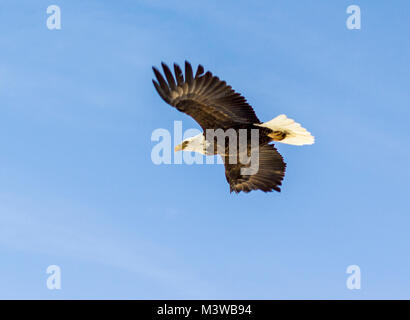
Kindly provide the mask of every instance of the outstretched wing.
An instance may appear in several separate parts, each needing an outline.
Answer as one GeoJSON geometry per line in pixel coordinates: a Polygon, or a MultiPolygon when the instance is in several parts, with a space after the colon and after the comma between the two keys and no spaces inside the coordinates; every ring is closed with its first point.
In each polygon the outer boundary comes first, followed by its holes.
{"type": "Polygon", "coordinates": [[[254,111],[243,96],[235,92],[231,87],[208,71],[204,75],[204,69],[200,64],[195,75],[189,62],[185,61],[185,79],[181,68],[175,63],[174,68],[175,78],[167,64],[161,63],[164,73],[165,79],[156,67],[152,67],[157,80],[152,82],[160,96],[169,104],[175,107],[180,111],[190,115],[201,126],[204,131],[207,129],[229,128],[236,124],[249,124],[260,123],[254,111]]]}
{"type": "Polygon", "coordinates": [[[242,191],[247,193],[253,190],[257,190],[259,189],[265,192],[270,192],[274,190],[280,192],[280,186],[282,183],[283,178],[285,174],[286,165],[282,157],[273,145],[266,144],[258,147],[259,150],[252,151],[252,158],[257,151],[259,156],[254,158],[259,160],[257,172],[251,175],[245,175],[241,173],[241,169],[250,167],[251,162],[246,165],[242,164],[238,160],[236,164],[229,164],[229,156],[223,157],[225,168],[225,172],[226,178],[230,186],[230,191],[238,193],[242,191]]]}

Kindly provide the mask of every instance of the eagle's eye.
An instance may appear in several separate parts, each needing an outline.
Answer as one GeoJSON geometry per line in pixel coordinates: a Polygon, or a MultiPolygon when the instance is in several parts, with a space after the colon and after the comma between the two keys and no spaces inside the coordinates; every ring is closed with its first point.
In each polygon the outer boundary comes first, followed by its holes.
{"type": "Polygon", "coordinates": [[[184,141],[182,144],[182,150],[184,150],[187,146],[189,142],[188,141],[184,141]]]}

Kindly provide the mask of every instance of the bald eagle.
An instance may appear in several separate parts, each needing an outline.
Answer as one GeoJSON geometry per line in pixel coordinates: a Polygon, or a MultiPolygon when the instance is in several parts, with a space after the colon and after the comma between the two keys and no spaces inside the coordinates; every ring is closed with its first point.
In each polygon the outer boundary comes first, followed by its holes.
{"type": "Polygon", "coordinates": [[[279,191],[285,174],[286,165],[282,157],[271,142],[275,141],[293,145],[314,144],[314,137],[299,124],[283,115],[278,116],[270,121],[263,123],[257,117],[253,109],[242,95],[236,92],[228,85],[210,72],[204,73],[203,65],[199,65],[195,74],[190,63],[185,60],[185,76],[178,64],[174,64],[174,75],[165,63],[161,63],[164,75],[155,67],[152,68],[156,78],[153,82],[156,90],[165,102],[191,117],[200,125],[204,132],[196,136],[185,140],[174,148],[176,152],[181,150],[197,152],[207,155],[220,155],[224,163],[226,179],[230,187],[230,192],[243,192],[247,193],[253,190],[261,190],[265,192],[279,191]],[[241,130],[246,132],[245,148],[242,148],[242,152],[248,156],[257,155],[258,163],[256,171],[251,173],[243,171],[250,168],[250,162],[239,161],[241,156],[241,149],[240,143],[234,144],[235,148],[224,139],[222,148],[220,142],[215,143],[208,138],[207,131],[220,129],[224,131],[230,130],[240,134],[241,130]],[[251,144],[250,131],[258,131],[257,146],[251,144]]]}

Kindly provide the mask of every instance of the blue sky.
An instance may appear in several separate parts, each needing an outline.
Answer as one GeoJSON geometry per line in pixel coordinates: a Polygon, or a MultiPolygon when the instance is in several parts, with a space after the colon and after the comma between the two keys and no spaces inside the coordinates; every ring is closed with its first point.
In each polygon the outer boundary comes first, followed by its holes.
{"type": "Polygon", "coordinates": [[[222,1],[193,2],[189,1],[10,1],[2,0],[0,15],[0,298],[71,299],[107,298],[120,299],[337,299],[410,298],[409,211],[410,114],[409,65],[410,39],[409,4],[405,1],[304,1],[222,1]],[[283,113],[295,119],[316,135],[316,145],[304,147],[277,145],[287,164],[287,172],[281,193],[230,194],[222,165],[154,165],[151,160],[151,133],[159,127],[173,131],[173,121],[183,121],[183,129],[199,128],[192,119],[165,104],[152,87],[152,65],[159,65],[161,61],[183,63],[185,58],[195,64],[200,63],[245,95],[263,122],[283,113]],[[62,30],[49,31],[46,26],[46,8],[52,4],[60,5],[62,13],[62,30]],[[47,290],[46,267],[59,264],[62,274],[62,290],[47,290]],[[346,8],[352,4],[360,5],[362,15],[362,30],[348,30],[346,8]],[[346,289],[346,267],[353,264],[361,267],[361,290],[346,289]]]}

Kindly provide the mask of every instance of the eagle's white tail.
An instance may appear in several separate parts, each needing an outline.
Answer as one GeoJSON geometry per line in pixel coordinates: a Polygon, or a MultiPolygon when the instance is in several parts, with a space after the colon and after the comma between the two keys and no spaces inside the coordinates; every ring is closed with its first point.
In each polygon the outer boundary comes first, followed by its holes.
{"type": "Polygon", "coordinates": [[[274,141],[278,141],[282,143],[294,145],[299,145],[314,144],[314,137],[304,128],[298,123],[282,114],[271,120],[262,124],[258,125],[264,127],[271,129],[273,133],[269,135],[274,141]]]}

